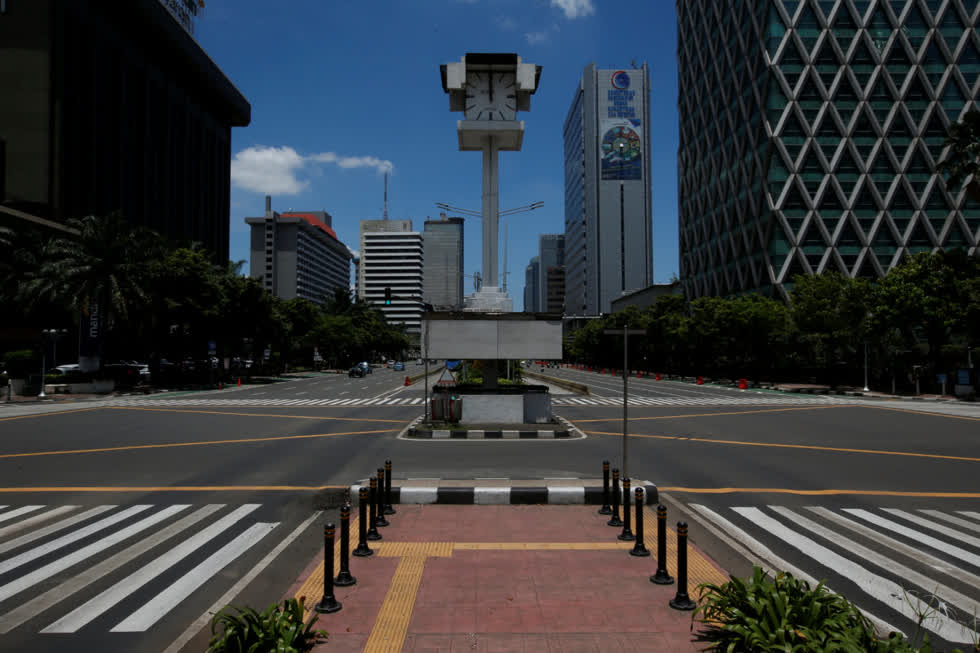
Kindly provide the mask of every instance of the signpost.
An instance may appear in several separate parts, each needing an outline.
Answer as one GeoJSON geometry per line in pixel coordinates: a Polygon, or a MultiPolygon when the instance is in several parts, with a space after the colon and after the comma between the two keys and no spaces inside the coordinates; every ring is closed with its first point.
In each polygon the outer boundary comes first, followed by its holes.
{"type": "Polygon", "coordinates": [[[622,478],[629,478],[628,471],[628,381],[629,374],[628,355],[628,343],[629,335],[645,335],[646,331],[641,329],[630,329],[627,324],[624,329],[606,329],[602,332],[606,335],[622,335],[624,338],[624,353],[622,374],[623,380],[623,428],[622,451],[622,478]]]}

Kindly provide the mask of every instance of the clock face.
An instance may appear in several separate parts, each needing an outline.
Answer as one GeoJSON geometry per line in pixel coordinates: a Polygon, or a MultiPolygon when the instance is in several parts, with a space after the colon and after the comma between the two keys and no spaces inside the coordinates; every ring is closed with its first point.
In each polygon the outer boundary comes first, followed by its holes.
{"type": "Polygon", "coordinates": [[[485,71],[475,71],[467,74],[467,78],[465,90],[465,117],[470,120],[514,120],[516,116],[516,86],[514,73],[485,71]]]}

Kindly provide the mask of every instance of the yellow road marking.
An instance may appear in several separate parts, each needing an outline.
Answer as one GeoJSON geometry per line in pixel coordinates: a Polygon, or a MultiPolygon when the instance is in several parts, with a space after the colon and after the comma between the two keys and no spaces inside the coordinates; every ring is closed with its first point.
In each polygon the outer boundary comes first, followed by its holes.
{"type": "MultiPolygon", "coordinates": [[[[852,406],[844,405],[831,405],[827,406],[815,406],[784,408],[750,410],[676,415],[631,417],[629,421],[656,420],[664,420],[686,418],[741,415],[778,412],[823,410],[830,408],[849,408],[852,406]]],[[[617,421],[623,418],[618,417],[595,419],[576,419],[574,423],[617,421]]]]}
{"type": "MultiPolygon", "coordinates": [[[[812,445],[801,445],[781,443],[770,443],[746,441],[724,440],[720,439],[643,434],[630,434],[630,437],[698,442],[733,445],[797,449],[836,452],[869,454],[912,457],[973,462],[980,462],[980,458],[910,452],[882,450],[835,447],[812,445]]],[[[612,432],[584,431],[590,435],[612,435],[622,437],[622,432],[612,432]]]]}
{"type": "Polygon", "coordinates": [[[973,421],[980,421],[980,417],[961,416],[955,415],[910,409],[872,405],[862,405],[862,407],[880,410],[885,410],[910,413],[938,417],[944,417],[953,419],[957,419],[973,421]]]}
{"type": "Polygon", "coordinates": [[[708,494],[759,493],[788,494],[810,496],[850,495],[885,496],[941,498],[980,498],[980,492],[942,492],[910,491],[866,490],[840,489],[803,490],[783,488],[737,488],[733,487],[709,488],[693,488],[678,486],[666,486],[657,488],[664,492],[675,492],[708,494]]]}
{"type": "Polygon", "coordinates": [[[379,612],[373,628],[363,650],[366,653],[396,653],[401,652],[410,621],[424,569],[426,558],[422,556],[408,556],[400,559],[384,601],[379,612]]]}
{"type": "Polygon", "coordinates": [[[382,430],[371,430],[319,434],[283,436],[219,440],[145,445],[137,445],[84,449],[21,453],[5,454],[0,454],[0,459],[10,458],[44,456],[89,453],[97,453],[121,451],[165,448],[228,444],[250,443],[302,439],[324,438],[334,436],[391,433],[396,431],[392,429],[384,429],[382,430]]]}
{"type": "Polygon", "coordinates": [[[0,493],[68,492],[160,492],[179,491],[198,492],[221,491],[280,491],[341,489],[349,487],[340,485],[308,486],[278,485],[262,486],[246,485],[244,486],[53,486],[31,487],[0,487],[0,493]]]}
{"type": "Polygon", "coordinates": [[[293,415],[215,411],[183,409],[150,408],[140,407],[111,406],[109,408],[115,410],[126,410],[160,412],[202,414],[259,417],[270,417],[292,419],[312,419],[328,421],[339,421],[372,422],[404,424],[406,420],[396,420],[365,418],[354,418],[304,415],[293,415]]]}
{"type": "Polygon", "coordinates": [[[25,419],[58,415],[62,415],[96,410],[100,408],[94,407],[92,408],[84,408],[50,412],[26,415],[6,417],[0,418],[0,421],[5,421],[25,419]]]}

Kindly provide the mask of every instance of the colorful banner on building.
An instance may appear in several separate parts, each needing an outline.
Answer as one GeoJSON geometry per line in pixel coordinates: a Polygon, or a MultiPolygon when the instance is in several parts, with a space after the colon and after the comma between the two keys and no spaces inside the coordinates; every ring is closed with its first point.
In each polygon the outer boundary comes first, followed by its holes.
{"type": "Polygon", "coordinates": [[[642,122],[640,118],[641,112],[636,103],[638,99],[642,100],[634,86],[632,76],[628,71],[618,70],[612,72],[607,83],[600,83],[600,88],[605,91],[606,106],[600,111],[599,132],[600,175],[602,180],[641,180],[643,176],[642,137],[642,122]]]}

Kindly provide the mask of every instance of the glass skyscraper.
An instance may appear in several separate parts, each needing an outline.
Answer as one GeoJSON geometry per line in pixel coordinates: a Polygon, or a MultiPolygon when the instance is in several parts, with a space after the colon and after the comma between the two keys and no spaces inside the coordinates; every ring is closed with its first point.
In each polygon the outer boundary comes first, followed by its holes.
{"type": "Polygon", "coordinates": [[[689,296],[728,295],[757,290],[776,296],[786,296],[796,275],[838,270],[851,276],[880,277],[911,253],[961,247],[976,255],[980,228],[980,206],[958,188],[947,188],[934,167],[943,158],[946,127],[977,106],[980,75],[980,37],[977,33],[980,0],[679,0],[679,228],[681,276],[689,296]]]}

